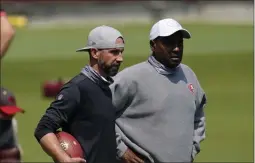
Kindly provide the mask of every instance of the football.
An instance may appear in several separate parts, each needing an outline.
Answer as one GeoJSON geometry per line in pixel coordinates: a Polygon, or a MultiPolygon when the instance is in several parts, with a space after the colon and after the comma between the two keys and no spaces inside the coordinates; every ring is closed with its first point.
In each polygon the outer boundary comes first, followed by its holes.
{"type": "Polygon", "coordinates": [[[56,137],[58,138],[60,145],[65,152],[72,158],[78,157],[83,158],[84,156],[84,154],[80,144],[79,143],[72,135],[66,132],[62,131],[56,133],[56,137]]]}

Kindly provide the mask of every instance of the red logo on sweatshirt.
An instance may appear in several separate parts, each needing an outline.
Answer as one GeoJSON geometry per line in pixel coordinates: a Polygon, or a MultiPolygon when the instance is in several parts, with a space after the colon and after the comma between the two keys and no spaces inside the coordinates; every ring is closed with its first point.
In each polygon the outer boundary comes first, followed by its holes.
{"type": "Polygon", "coordinates": [[[188,87],[191,92],[194,93],[194,88],[192,84],[189,84],[188,87]]]}

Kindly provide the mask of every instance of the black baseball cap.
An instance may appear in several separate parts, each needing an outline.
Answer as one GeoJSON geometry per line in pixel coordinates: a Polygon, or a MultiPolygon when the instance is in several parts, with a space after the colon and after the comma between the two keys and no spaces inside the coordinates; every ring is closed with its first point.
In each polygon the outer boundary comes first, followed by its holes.
{"type": "Polygon", "coordinates": [[[19,112],[22,113],[26,112],[25,111],[19,107],[17,106],[16,105],[16,99],[13,93],[7,89],[2,87],[0,87],[0,111],[4,113],[5,114],[10,115],[14,115],[19,112]]]}

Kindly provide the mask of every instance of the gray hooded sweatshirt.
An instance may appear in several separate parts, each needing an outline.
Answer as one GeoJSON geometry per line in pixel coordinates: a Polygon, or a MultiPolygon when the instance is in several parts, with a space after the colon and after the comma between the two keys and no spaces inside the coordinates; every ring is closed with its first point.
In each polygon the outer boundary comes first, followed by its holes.
{"type": "Polygon", "coordinates": [[[110,86],[113,94],[113,102],[117,109],[120,116],[116,121],[117,158],[121,158],[128,148],[144,159],[146,163],[185,162],[192,162],[194,158],[200,151],[200,143],[205,137],[205,117],[203,109],[206,103],[206,99],[205,94],[199,83],[195,74],[188,66],[181,64],[173,71],[167,71],[155,60],[151,63],[149,58],[149,60],[127,68],[117,74],[114,78],[114,83],[110,86]]]}

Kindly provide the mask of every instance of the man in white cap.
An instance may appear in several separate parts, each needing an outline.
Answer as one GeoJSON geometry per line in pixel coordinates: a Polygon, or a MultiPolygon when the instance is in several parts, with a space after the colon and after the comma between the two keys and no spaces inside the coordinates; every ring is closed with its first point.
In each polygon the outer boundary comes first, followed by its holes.
{"type": "Polygon", "coordinates": [[[119,67],[123,60],[122,55],[124,48],[124,38],[118,30],[108,26],[100,26],[95,28],[89,33],[87,46],[76,51],[82,52],[88,52],[90,57],[89,64],[82,69],[81,72],[64,85],[59,92],[56,98],[50,105],[41,119],[34,133],[36,138],[46,153],[53,158],[56,162],[64,162],[79,163],[87,161],[89,163],[112,163],[116,162],[116,144],[115,121],[117,117],[116,110],[112,103],[112,95],[109,86],[113,81],[111,77],[117,74],[119,67]],[[70,158],[61,147],[56,137],[55,133],[60,127],[63,131],[68,132],[76,138],[80,144],[84,152],[83,158],[70,158]]]}
{"type": "Polygon", "coordinates": [[[143,62],[125,69],[117,74],[114,78],[114,83],[110,86],[112,91],[114,104],[120,113],[124,113],[116,120],[117,144],[117,155],[121,162],[130,163],[143,163],[192,162],[196,155],[200,150],[200,143],[205,137],[205,117],[203,109],[206,103],[206,97],[194,72],[187,65],[181,64],[183,53],[183,39],[189,39],[192,35],[185,29],[174,19],[163,19],[154,24],[150,32],[150,43],[152,54],[147,60],[143,62]]]}

